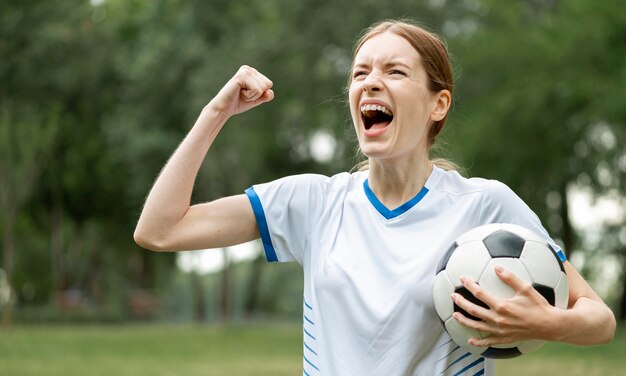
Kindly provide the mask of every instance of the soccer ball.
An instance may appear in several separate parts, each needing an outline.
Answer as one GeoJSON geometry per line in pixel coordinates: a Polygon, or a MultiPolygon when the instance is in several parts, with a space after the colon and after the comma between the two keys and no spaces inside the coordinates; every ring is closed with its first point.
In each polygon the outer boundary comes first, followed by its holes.
{"type": "Polygon", "coordinates": [[[528,282],[552,305],[562,309],[567,308],[568,296],[568,288],[567,277],[562,263],[553,249],[545,240],[527,228],[511,224],[495,223],[474,228],[460,236],[453,244],[440,261],[433,284],[433,294],[436,311],[449,335],[460,346],[470,352],[490,358],[511,358],[537,350],[545,341],[532,340],[489,347],[478,347],[467,344],[470,338],[484,338],[488,335],[462,325],[453,318],[452,314],[457,311],[474,320],[479,320],[456,305],[450,297],[454,291],[470,301],[489,309],[488,306],[474,297],[460,282],[460,276],[470,277],[495,297],[505,299],[513,296],[515,291],[499,279],[494,270],[496,265],[500,265],[528,282]]]}

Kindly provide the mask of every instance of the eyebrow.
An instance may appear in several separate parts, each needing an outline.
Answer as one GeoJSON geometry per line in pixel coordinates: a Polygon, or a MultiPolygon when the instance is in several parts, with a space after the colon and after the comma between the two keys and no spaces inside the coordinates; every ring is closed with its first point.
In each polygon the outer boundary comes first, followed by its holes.
{"type": "MultiPolygon", "coordinates": [[[[397,60],[392,60],[390,61],[385,63],[383,67],[387,68],[395,66],[402,66],[408,69],[412,69],[412,67],[405,63],[401,61],[397,60]]],[[[364,68],[369,67],[369,64],[363,63],[358,63],[353,66],[353,70],[355,68],[364,68]]]]}

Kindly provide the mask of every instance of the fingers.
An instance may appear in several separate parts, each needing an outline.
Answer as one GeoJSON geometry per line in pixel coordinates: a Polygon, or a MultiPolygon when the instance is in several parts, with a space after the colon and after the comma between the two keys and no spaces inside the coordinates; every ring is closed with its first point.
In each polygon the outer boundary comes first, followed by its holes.
{"type": "Polygon", "coordinates": [[[470,278],[463,276],[460,279],[461,282],[466,289],[472,293],[472,295],[486,304],[492,308],[498,303],[498,300],[470,278]]]}
{"type": "Polygon", "coordinates": [[[244,65],[239,70],[235,76],[240,88],[240,97],[247,102],[254,102],[261,99],[262,103],[273,99],[273,93],[271,89],[273,85],[272,81],[260,73],[254,68],[244,65]]]}
{"type": "Polygon", "coordinates": [[[532,290],[532,285],[528,282],[519,277],[512,272],[507,270],[501,266],[495,266],[495,272],[498,277],[506,284],[511,287],[514,291],[518,292],[522,292],[526,290],[532,290]]]}

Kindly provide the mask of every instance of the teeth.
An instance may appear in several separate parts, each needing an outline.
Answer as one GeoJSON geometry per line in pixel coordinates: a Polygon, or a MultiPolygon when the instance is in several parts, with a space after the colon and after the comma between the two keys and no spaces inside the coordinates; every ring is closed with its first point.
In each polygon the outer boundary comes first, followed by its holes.
{"type": "Polygon", "coordinates": [[[370,111],[380,111],[390,116],[392,116],[392,111],[385,107],[385,106],[373,104],[367,104],[362,106],[361,107],[361,112],[370,111]]]}

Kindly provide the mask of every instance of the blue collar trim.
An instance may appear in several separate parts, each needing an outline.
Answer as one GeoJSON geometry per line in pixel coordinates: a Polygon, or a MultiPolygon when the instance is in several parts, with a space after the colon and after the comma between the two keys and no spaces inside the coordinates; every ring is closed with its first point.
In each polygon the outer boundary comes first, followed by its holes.
{"type": "Polygon", "coordinates": [[[393,210],[388,209],[385,205],[380,202],[371,189],[368,182],[368,179],[366,179],[363,184],[364,190],[367,197],[370,202],[374,207],[384,218],[388,219],[392,219],[401,215],[410,209],[418,203],[427,194],[429,190],[424,186],[417,195],[405,203],[393,210]]]}

